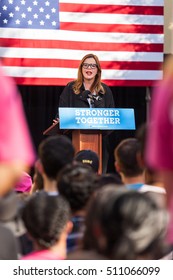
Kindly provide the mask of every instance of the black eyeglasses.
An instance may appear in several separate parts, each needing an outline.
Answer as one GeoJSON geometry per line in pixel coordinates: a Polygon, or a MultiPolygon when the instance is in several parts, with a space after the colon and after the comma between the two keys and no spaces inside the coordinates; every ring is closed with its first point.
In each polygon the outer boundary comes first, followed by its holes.
{"type": "Polygon", "coordinates": [[[97,64],[93,64],[83,63],[83,65],[82,65],[84,69],[88,69],[90,67],[92,69],[96,69],[97,68],[97,64]]]}

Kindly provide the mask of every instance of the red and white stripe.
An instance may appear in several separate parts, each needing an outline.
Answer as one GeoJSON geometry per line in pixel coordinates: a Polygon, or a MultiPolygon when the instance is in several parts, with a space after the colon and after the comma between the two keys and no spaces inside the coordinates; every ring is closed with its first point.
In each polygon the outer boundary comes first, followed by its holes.
{"type": "Polygon", "coordinates": [[[102,71],[102,80],[111,86],[125,85],[144,86],[152,85],[154,81],[162,78],[162,72],[160,68],[163,58],[163,41],[164,43],[163,30],[164,21],[163,14],[163,0],[93,0],[59,0],[60,14],[60,30],[9,29],[0,29],[0,57],[3,59],[4,67],[8,74],[14,77],[18,84],[59,85],[64,85],[77,77],[77,71],[81,58],[88,53],[93,53],[97,55],[101,61],[102,71]]]}

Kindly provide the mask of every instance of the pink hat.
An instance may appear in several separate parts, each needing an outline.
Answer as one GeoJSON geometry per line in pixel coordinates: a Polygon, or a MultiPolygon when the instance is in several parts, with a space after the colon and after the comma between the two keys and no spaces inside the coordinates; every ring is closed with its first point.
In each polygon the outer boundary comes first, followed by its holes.
{"type": "Polygon", "coordinates": [[[23,174],[21,178],[16,184],[15,189],[14,187],[15,191],[20,192],[29,192],[32,186],[32,179],[30,175],[25,172],[23,172],[23,174]]]}

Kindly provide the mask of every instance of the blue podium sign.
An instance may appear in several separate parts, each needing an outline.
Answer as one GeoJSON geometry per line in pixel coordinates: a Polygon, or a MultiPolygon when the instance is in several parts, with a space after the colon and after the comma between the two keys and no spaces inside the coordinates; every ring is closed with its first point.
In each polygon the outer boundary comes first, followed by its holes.
{"type": "Polygon", "coordinates": [[[106,130],[134,130],[135,126],[134,109],[128,109],[106,108],[66,108],[60,107],[59,110],[60,125],[60,129],[83,129],[106,130]]]}

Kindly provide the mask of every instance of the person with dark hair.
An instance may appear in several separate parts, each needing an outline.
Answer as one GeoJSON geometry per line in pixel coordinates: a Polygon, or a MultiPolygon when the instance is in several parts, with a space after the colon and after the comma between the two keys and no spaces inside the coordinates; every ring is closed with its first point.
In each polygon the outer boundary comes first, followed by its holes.
{"type": "Polygon", "coordinates": [[[120,174],[112,173],[108,173],[104,174],[100,174],[98,178],[98,186],[99,188],[103,186],[109,185],[110,184],[114,184],[120,186],[120,185],[124,186],[124,183],[122,181],[120,176],[118,175],[120,174]]]}
{"type": "Polygon", "coordinates": [[[143,185],[145,181],[144,174],[144,168],[141,167],[137,159],[137,156],[140,149],[140,145],[137,139],[133,138],[128,138],[123,140],[119,143],[115,149],[114,153],[115,161],[115,167],[117,171],[121,176],[122,181],[128,188],[133,189],[138,189],[143,185]]]}
{"type": "Polygon", "coordinates": [[[67,164],[71,163],[73,160],[75,152],[71,140],[67,137],[63,135],[57,135],[55,136],[50,136],[42,141],[38,149],[39,160],[37,165],[38,169],[41,174],[43,178],[44,186],[44,190],[48,192],[53,195],[53,194],[57,194],[56,178],[58,174],[59,171],[67,164]]]}
{"type": "Polygon", "coordinates": [[[96,188],[97,184],[97,174],[93,171],[91,167],[78,162],[74,163],[76,164],[71,164],[66,166],[59,174],[58,179],[58,189],[60,194],[66,198],[70,205],[72,213],[73,230],[68,237],[67,242],[67,246],[68,252],[74,251],[79,246],[79,242],[83,235],[84,223],[86,211],[86,208],[90,199],[96,188]]]}
{"type": "Polygon", "coordinates": [[[99,189],[91,199],[86,217],[86,228],[83,240],[83,250],[75,253],[68,258],[73,259],[100,259],[102,258],[120,260],[153,259],[160,259],[167,251],[169,246],[165,242],[165,238],[168,220],[168,215],[166,210],[159,208],[154,202],[154,201],[144,194],[134,191],[130,191],[124,188],[115,189],[114,185],[99,189]]]}
{"type": "Polygon", "coordinates": [[[27,255],[22,258],[24,260],[58,260],[66,258],[66,239],[68,234],[72,227],[72,223],[69,221],[70,217],[70,208],[68,202],[62,197],[60,195],[56,196],[51,196],[45,192],[41,191],[32,195],[23,208],[22,213],[22,218],[27,230],[33,241],[35,251],[27,255]]]}
{"type": "Polygon", "coordinates": [[[134,189],[138,191],[147,193],[160,207],[165,207],[165,196],[166,194],[165,189],[160,186],[160,178],[157,176],[156,178],[156,173],[152,172],[145,164],[143,156],[144,151],[143,150],[145,146],[144,140],[145,138],[145,129],[141,127],[140,131],[138,131],[137,135],[138,139],[136,138],[129,138],[122,140],[116,148],[114,153],[115,157],[115,165],[117,172],[119,172],[122,178],[123,183],[130,189],[134,189]],[[143,141],[142,139],[143,136],[143,141]]]}
{"type": "MultiPolygon", "coordinates": [[[[110,88],[106,84],[101,82],[101,66],[98,57],[94,54],[86,54],[81,60],[79,65],[77,79],[67,84],[60,96],[59,107],[68,107],[87,108],[91,107],[98,108],[115,108],[113,96],[110,88]]],[[[102,151],[103,157],[103,173],[107,172],[108,152],[109,147],[108,140],[108,136],[106,133],[103,137],[103,147],[102,151]]],[[[60,117],[57,113],[56,118],[60,117]]],[[[54,122],[58,122],[55,119],[54,122]]]]}
{"type": "Polygon", "coordinates": [[[86,164],[90,166],[91,166],[94,171],[94,172],[98,173],[99,167],[99,158],[97,154],[93,151],[88,149],[89,150],[82,150],[77,153],[74,158],[75,161],[80,162],[84,164],[86,164]]]}

